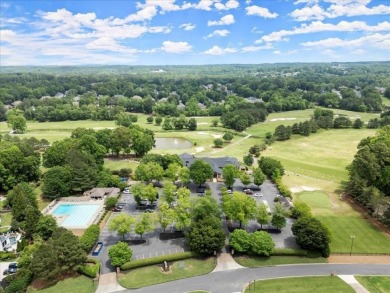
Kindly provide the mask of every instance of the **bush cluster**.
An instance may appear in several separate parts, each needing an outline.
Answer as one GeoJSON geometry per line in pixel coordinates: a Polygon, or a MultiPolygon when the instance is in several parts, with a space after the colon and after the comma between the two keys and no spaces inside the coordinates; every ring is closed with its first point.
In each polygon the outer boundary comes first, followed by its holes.
{"type": "Polygon", "coordinates": [[[241,229],[236,229],[230,236],[229,244],[232,248],[238,252],[245,253],[253,254],[263,256],[269,256],[274,252],[275,245],[271,237],[267,232],[261,231],[257,231],[253,233],[249,233],[245,230],[241,229]]]}
{"type": "Polygon", "coordinates": [[[158,264],[162,264],[165,261],[169,262],[172,261],[176,261],[191,258],[196,257],[199,255],[193,252],[180,252],[182,253],[177,253],[168,255],[164,255],[151,258],[134,260],[126,263],[121,266],[120,268],[125,271],[128,270],[146,266],[158,264]]]}
{"type": "Polygon", "coordinates": [[[3,251],[1,252],[0,253],[0,260],[4,261],[3,260],[15,259],[17,256],[17,254],[12,252],[7,252],[3,251]]]}
{"type": "Polygon", "coordinates": [[[291,192],[285,184],[283,183],[281,178],[276,178],[274,181],[281,195],[285,197],[290,197],[291,199],[292,194],[291,192]]]}
{"type": "Polygon", "coordinates": [[[12,276],[12,278],[8,286],[5,288],[4,292],[9,293],[16,293],[25,292],[32,279],[32,273],[29,271],[24,269],[20,269],[17,273],[15,277],[12,276]]]}
{"type": "Polygon", "coordinates": [[[96,243],[99,237],[100,233],[100,229],[99,225],[95,224],[94,224],[92,225],[91,225],[85,230],[84,235],[80,237],[80,245],[81,243],[83,249],[87,252],[89,252],[93,247],[96,243]]]}
{"type": "Polygon", "coordinates": [[[86,276],[91,278],[95,278],[99,271],[100,265],[100,261],[96,259],[92,258],[88,258],[90,259],[87,259],[86,263],[80,266],[79,271],[82,274],[86,276]],[[92,264],[94,265],[91,265],[92,264]]]}

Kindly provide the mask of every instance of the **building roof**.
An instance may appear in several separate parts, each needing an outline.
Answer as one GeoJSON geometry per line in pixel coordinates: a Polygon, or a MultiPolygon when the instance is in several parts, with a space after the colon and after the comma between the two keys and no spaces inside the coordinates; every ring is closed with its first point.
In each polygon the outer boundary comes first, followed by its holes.
{"type": "Polygon", "coordinates": [[[239,168],[240,165],[237,159],[233,157],[226,157],[228,156],[223,157],[213,158],[203,157],[197,158],[194,156],[187,153],[182,153],[184,154],[179,155],[180,159],[181,159],[184,166],[189,167],[197,160],[202,160],[208,163],[212,168],[215,173],[222,174],[222,168],[228,164],[232,164],[239,168]]]}

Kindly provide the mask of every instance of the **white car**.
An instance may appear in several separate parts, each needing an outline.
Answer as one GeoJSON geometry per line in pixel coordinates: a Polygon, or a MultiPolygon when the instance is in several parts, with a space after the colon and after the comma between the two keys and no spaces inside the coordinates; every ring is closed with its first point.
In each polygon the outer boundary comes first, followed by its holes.
{"type": "Polygon", "coordinates": [[[129,188],[125,188],[123,191],[123,194],[130,194],[130,192],[129,188]]]}
{"type": "Polygon", "coordinates": [[[256,193],[255,192],[254,197],[263,197],[263,194],[261,193],[256,193]]]}

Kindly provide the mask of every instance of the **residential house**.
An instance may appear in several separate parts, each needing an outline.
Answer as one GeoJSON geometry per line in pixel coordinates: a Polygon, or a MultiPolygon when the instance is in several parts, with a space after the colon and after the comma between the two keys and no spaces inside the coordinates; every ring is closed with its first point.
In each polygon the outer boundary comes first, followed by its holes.
{"type": "Polygon", "coordinates": [[[21,235],[20,233],[12,232],[10,233],[5,233],[0,235],[0,251],[16,251],[17,245],[17,243],[21,241],[21,235]]]}
{"type": "Polygon", "coordinates": [[[88,191],[84,192],[83,196],[88,196],[92,199],[97,199],[95,200],[102,199],[109,197],[114,197],[120,194],[120,189],[118,188],[111,187],[109,188],[94,188],[88,191]]]}

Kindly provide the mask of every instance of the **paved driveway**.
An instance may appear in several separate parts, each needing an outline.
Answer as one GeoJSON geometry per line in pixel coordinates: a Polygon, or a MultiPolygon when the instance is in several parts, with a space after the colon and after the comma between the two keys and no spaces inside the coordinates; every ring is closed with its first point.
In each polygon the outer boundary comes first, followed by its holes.
{"type": "Polygon", "coordinates": [[[285,277],[310,276],[328,276],[332,273],[339,275],[389,275],[390,271],[390,264],[382,265],[374,264],[376,265],[337,264],[306,264],[302,265],[294,265],[278,266],[258,268],[247,268],[220,272],[216,272],[205,275],[161,284],[142,288],[142,289],[121,291],[121,292],[164,293],[181,293],[196,290],[203,290],[214,293],[231,293],[242,292],[243,287],[254,280],[258,280],[271,279],[285,277]]]}
{"type": "Polygon", "coordinates": [[[3,272],[7,269],[8,269],[9,264],[13,262],[15,262],[17,261],[14,261],[10,262],[0,262],[0,281],[1,281],[7,276],[2,274],[4,273],[3,272]]]}

